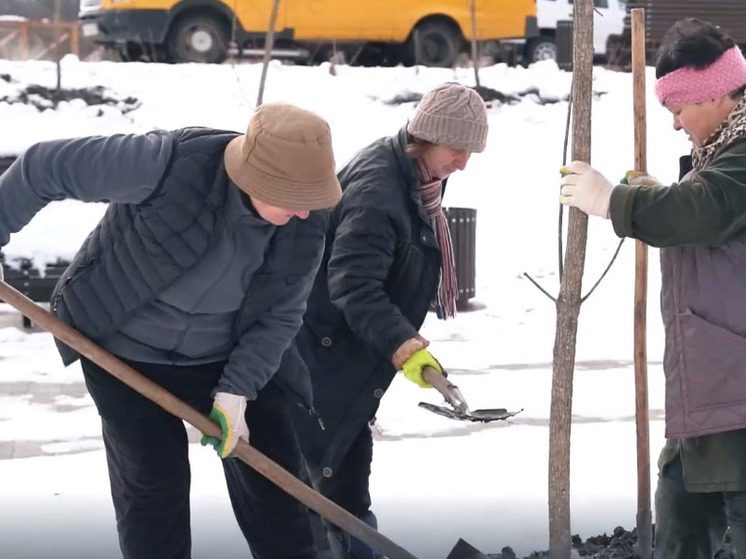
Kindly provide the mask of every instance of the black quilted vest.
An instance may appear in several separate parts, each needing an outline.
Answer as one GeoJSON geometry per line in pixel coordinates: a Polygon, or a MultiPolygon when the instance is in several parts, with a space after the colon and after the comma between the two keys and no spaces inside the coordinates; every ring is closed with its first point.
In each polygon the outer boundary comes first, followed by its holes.
{"type": "MultiPolygon", "coordinates": [[[[73,261],[59,281],[52,296],[52,310],[61,318],[95,341],[104,339],[135,310],[152,300],[164,288],[197,263],[208,247],[230,184],[223,170],[222,158],[225,145],[237,134],[206,129],[191,128],[165,134],[172,136],[173,152],[167,169],[152,195],[140,204],[111,203],[102,219],[84,242],[73,261]]],[[[63,359],[67,365],[78,356],[68,348],[60,347],[63,359]]]]}

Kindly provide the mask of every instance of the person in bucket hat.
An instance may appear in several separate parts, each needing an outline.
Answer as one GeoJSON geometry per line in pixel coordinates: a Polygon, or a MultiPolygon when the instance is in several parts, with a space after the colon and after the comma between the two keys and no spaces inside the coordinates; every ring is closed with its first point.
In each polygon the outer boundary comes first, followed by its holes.
{"type": "MultiPolygon", "coordinates": [[[[296,414],[296,423],[308,463],[311,481],[324,495],[375,527],[368,486],[372,457],[371,423],[384,393],[398,370],[421,387],[430,387],[421,376],[425,365],[443,370],[428,348],[428,341],[418,333],[432,302],[440,319],[453,317],[458,293],[449,230],[441,205],[444,183],[451,174],[466,167],[472,153],[484,151],[488,128],[486,106],[476,90],[450,82],[425,94],[408,124],[393,136],[381,138],[357,153],[338,175],[345,194],[333,211],[323,262],[310,297],[304,323],[281,370],[309,369],[313,385],[315,408],[323,424],[301,412],[296,414]]],[[[380,556],[361,542],[330,526],[328,540],[335,557],[371,558],[380,556]]]]}
{"type": "MultiPolygon", "coordinates": [[[[221,458],[231,502],[239,525],[255,559],[316,558],[307,509],[230,454],[242,438],[297,475],[303,474],[301,454],[294,433],[290,407],[313,408],[307,379],[276,372],[282,356],[296,334],[323,251],[328,211],[341,198],[328,124],[316,114],[288,104],[264,104],[252,116],[246,134],[201,128],[43,142],[30,147],[0,179],[0,248],[49,200],[109,201],[105,215],[85,241],[55,289],[50,307],[62,320],[220,424],[222,439],[202,438],[214,446],[221,458]]],[[[188,559],[191,555],[188,443],[183,423],[64,345],[58,344],[65,365],[80,360],[88,389],[100,413],[121,551],[126,559],[188,559]]]]}

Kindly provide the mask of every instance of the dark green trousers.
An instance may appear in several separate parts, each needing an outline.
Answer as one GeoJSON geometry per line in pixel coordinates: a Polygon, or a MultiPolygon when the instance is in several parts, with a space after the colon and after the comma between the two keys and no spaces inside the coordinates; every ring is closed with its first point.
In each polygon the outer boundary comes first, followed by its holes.
{"type": "Polygon", "coordinates": [[[716,492],[688,492],[685,487],[681,459],[677,457],[662,467],[659,475],[655,498],[655,559],[712,559],[723,544],[725,533],[728,528],[739,559],[746,559],[746,491],[716,492]]]}

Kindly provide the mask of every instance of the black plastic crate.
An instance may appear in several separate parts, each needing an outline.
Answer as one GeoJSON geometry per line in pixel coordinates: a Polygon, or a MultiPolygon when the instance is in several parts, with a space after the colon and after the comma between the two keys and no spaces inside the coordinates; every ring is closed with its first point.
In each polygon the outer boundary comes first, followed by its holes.
{"type": "MultiPolygon", "coordinates": [[[[61,259],[46,265],[43,277],[38,269],[34,267],[32,261],[26,258],[19,259],[17,264],[13,265],[5,262],[5,256],[0,251],[0,264],[3,268],[5,282],[35,302],[49,302],[55,286],[60,277],[70,262],[61,259]]],[[[25,327],[29,327],[31,324],[28,318],[24,317],[23,322],[25,327]]]]}

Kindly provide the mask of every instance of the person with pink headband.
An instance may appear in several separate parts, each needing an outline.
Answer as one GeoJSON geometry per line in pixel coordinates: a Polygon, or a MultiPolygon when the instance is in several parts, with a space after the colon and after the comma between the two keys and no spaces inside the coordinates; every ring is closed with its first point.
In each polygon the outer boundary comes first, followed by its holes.
{"type": "Polygon", "coordinates": [[[746,559],[746,99],[746,61],[730,36],[709,23],[690,18],[677,22],[664,36],[657,56],[655,93],[663,106],[672,113],[674,130],[685,130],[692,144],[691,154],[680,159],[680,181],[666,187],[650,176],[628,173],[626,180],[616,186],[585,162],[575,161],[562,170],[560,202],[611,221],[617,236],[637,238],[661,249],[661,307],[666,339],[664,352],[666,441],[658,462],[659,472],[655,501],[655,558],[660,559],[712,559],[724,543],[727,529],[737,558],[746,559]]]}

